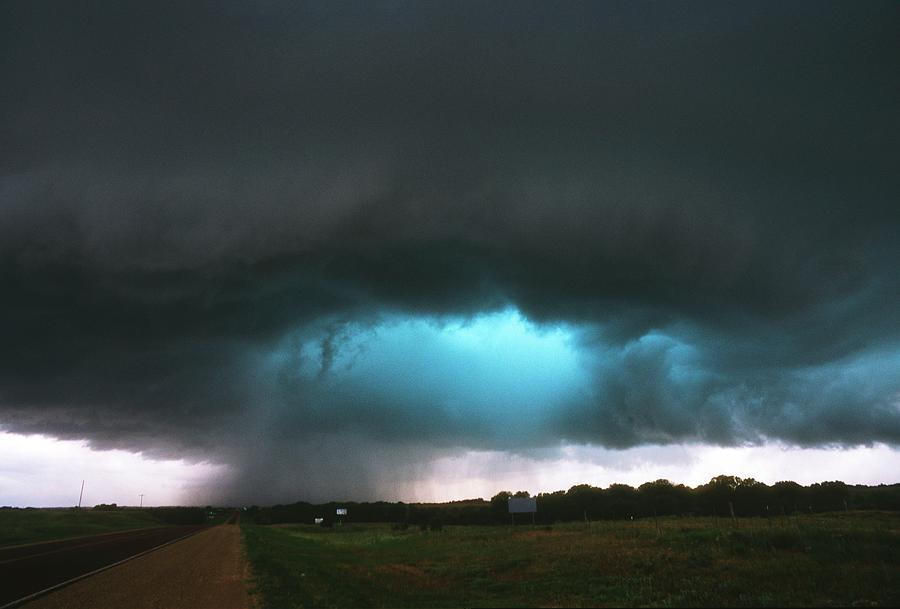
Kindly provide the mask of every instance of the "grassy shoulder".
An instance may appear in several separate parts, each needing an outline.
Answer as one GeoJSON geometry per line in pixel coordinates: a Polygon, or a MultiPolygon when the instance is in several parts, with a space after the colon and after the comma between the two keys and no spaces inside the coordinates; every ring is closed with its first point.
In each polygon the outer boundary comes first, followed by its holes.
{"type": "Polygon", "coordinates": [[[142,528],[163,526],[160,520],[148,513],[138,510],[101,511],[88,509],[60,508],[46,508],[42,509],[0,509],[0,546],[5,546],[39,542],[88,535],[142,528]]]}
{"type": "Polygon", "coordinates": [[[255,575],[255,585],[268,607],[293,607],[624,606],[799,606],[900,605],[900,514],[852,512],[780,519],[745,519],[732,522],[702,518],[673,518],[541,526],[493,527],[448,527],[439,532],[397,531],[386,525],[343,525],[330,530],[310,525],[242,525],[245,546],[255,575]]]}

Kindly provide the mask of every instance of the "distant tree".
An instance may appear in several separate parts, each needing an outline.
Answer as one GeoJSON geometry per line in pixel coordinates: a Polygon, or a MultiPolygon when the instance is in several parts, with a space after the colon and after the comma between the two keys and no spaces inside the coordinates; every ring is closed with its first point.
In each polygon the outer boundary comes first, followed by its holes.
{"type": "Polygon", "coordinates": [[[605,513],[606,502],[604,498],[602,489],[586,484],[572,486],[565,494],[566,503],[565,508],[564,519],[568,520],[593,519],[603,518],[607,517],[605,513]]]}
{"type": "Polygon", "coordinates": [[[736,490],[741,483],[741,478],[736,476],[724,475],[720,475],[711,479],[710,482],[697,488],[696,492],[701,509],[708,514],[717,514],[721,516],[725,516],[729,514],[730,510],[729,505],[734,503],[736,490]]]}
{"type": "Polygon", "coordinates": [[[766,509],[769,503],[769,487],[763,483],[759,482],[752,478],[740,479],[738,486],[734,490],[734,501],[735,509],[738,515],[749,516],[764,516],[768,514],[770,510],[766,509]]]}
{"type": "Polygon", "coordinates": [[[490,509],[493,522],[501,523],[506,522],[508,517],[508,499],[513,496],[511,492],[507,491],[502,491],[492,497],[490,503],[490,509]]]}
{"type": "Polygon", "coordinates": [[[669,515],[686,513],[692,511],[690,490],[683,485],[675,485],[667,479],[661,479],[643,484],[637,489],[640,497],[641,511],[642,515],[669,515]]]}
{"type": "Polygon", "coordinates": [[[778,511],[789,514],[800,509],[803,503],[804,487],[797,483],[792,481],[779,481],[770,488],[773,503],[777,506],[778,511]]]}
{"type": "Polygon", "coordinates": [[[640,504],[638,492],[636,489],[628,485],[620,484],[612,484],[602,493],[608,503],[608,512],[606,517],[619,519],[640,516],[640,504]]]}
{"type": "Polygon", "coordinates": [[[567,501],[565,491],[558,491],[551,493],[541,493],[536,497],[537,509],[537,519],[542,523],[549,524],[561,520],[569,520],[566,510],[567,501]]]}
{"type": "Polygon", "coordinates": [[[809,487],[809,505],[816,511],[828,511],[843,510],[845,507],[845,503],[849,495],[849,487],[841,481],[832,481],[813,484],[809,487]]]}

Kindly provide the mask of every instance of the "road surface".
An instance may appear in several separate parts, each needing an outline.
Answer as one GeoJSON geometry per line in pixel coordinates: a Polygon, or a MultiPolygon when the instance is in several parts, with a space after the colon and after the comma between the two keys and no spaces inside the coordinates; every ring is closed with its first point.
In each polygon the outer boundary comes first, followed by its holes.
{"type": "Polygon", "coordinates": [[[22,609],[254,609],[257,601],[248,590],[250,571],[242,553],[240,526],[226,524],[209,528],[185,539],[160,548],[44,595],[22,606],[22,609]]]}
{"type": "Polygon", "coordinates": [[[37,592],[122,560],[205,528],[205,524],[144,529],[6,548],[0,548],[0,607],[37,592]]]}

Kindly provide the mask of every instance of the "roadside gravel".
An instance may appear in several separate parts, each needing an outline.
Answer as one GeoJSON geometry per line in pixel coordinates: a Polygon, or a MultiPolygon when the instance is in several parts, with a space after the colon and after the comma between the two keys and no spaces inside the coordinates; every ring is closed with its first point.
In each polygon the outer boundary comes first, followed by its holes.
{"type": "Polygon", "coordinates": [[[70,585],[23,606],[28,609],[120,609],[255,609],[259,606],[248,590],[249,568],[242,552],[239,525],[220,525],[70,585]]]}

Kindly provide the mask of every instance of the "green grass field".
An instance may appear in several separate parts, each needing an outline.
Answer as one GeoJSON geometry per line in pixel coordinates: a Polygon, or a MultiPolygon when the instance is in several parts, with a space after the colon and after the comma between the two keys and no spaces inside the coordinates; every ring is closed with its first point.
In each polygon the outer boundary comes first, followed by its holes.
{"type": "Polygon", "coordinates": [[[79,510],[71,508],[51,509],[8,509],[0,510],[0,546],[14,545],[139,528],[162,526],[161,522],[148,513],[136,510],[98,511],[87,509],[79,510]]]}
{"type": "Polygon", "coordinates": [[[883,606],[900,604],[900,513],[848,513],[766,519],[740,519],[736,525],[724,519],[690,518],[562,524],[549,527],[449,527],[440,532],[395,531],[388,525],[346,525],[329,530],[311,525],[243,526],[244,541],[254,573],[254,582],[267,607],[369,607],[550,606],[771,606],[788,605],[883,606]]]}

